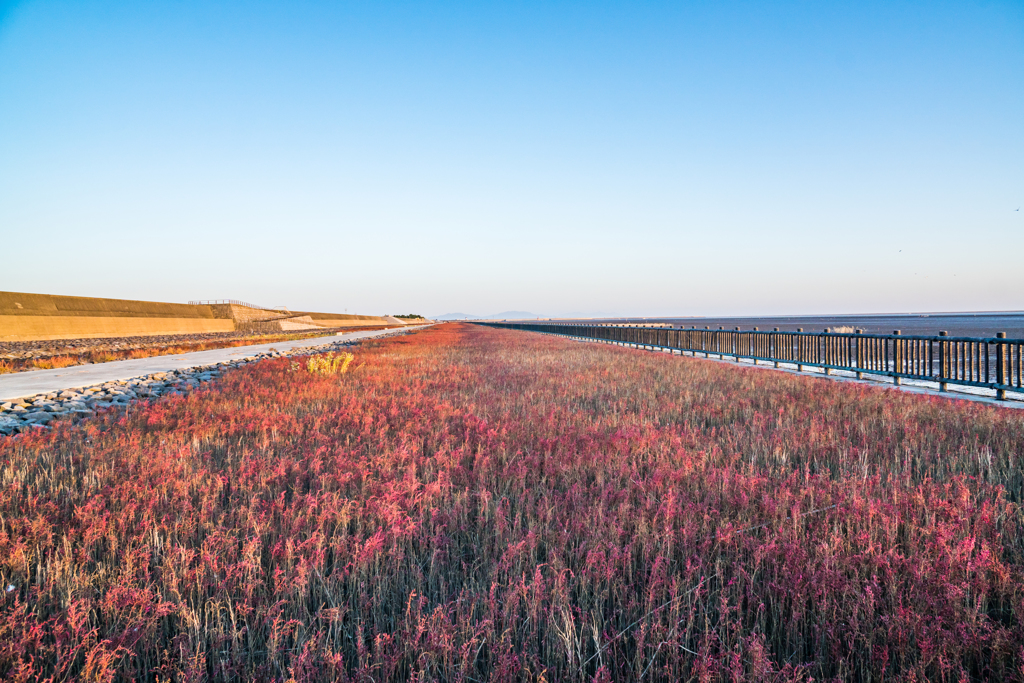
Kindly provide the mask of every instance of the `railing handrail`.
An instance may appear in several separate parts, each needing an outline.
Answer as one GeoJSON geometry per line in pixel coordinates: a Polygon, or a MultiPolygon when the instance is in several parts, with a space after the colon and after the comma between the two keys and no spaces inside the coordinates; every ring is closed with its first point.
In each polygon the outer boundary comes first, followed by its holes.
{"type": "MultiPolygon", "coordinates": [[[[813,332],[807,332],[787,330],[761,330],[711,329],[688,327],[673,328],[667,327],[650,327],[642,325],[612,325],[608,324],[590,325],[583,323],[565,323],[566,326],[585,327],[601,327],[627,329],[639,329],[651,331],[717,332],[753,334],[786,334],[813,337],[842,337],[917,340],[952,341],[1003,343],[1019,343],[1024,344],[1024,338],[984,337],[957,337],[942,335],[917,335],[891,334],[880,334],[856,332],[833,332],[829,331],[813,332]]],[[[535,323],[542,325],[555,325],[561,323],[535,323]]],[[[479,324],[492,324],[483,322],[479,324]]],[[[510,322],[505,324],[514,324],[510,322]]]]}
{"type": "Polygon", "coordinates": [[[951,337],[944,333],[937,335],[903,335],[898,329],[892,334],[866,334],[862,332],[757,330],[650,327],[638,325],[534,322],[479,322],[485,326],[525,330],[628,345],[642,348],[661,349],[739,359],[793,364],[800,370],[805,366],[823,368],[826,374],[839,370],[854,372],[859,380],[866,374],[891,377],[896,385],[904,378],[937,382],[943,392],[949,384],[994,389],[998,399],[1006,399],[1006,390],[1024,393],[1024,339],[1008,339],[1003,332],[994,337],[951,337]]]}

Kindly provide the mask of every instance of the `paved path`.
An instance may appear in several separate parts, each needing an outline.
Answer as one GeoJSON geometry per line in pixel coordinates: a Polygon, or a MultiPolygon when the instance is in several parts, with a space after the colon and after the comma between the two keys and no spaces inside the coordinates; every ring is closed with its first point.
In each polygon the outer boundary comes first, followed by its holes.
{"type": "Polygon", "coordinates": [[[383,330],[360,331],[299,340],[252,345],[120,361],[48,370],[40,370],[0,375],[0,401],[6,401],[38,394],[96,385],[115,380],[125,380],[154,373],[165,372],[241,359],[274,349],[283,351],[388,335],[412,329],[420,329],[424,326],[383,330]]]}
{"type": "MultiPolygon", "coordinates": [[[[855,373],[834,369],[830,375],[826,375],[817,368],[808,368],[803,371],[784,366],[776,368],[767,361],[754,362],[750,359],[744,359],[738,364],[733,357],[721,357],[711,352],[711,357],[705,356],[702,352],[679,354],[688,358],[727,364],[732,367],[753,368],[766,371],[783,372],[804,377],[819,378],[831,381],[846,382],[875,386],[883,389],[935,396],[946,399],[965,400],[984,403],[997,407],[1024,410],[1024,400],[1020,400],[1020,392],[1008,392],[1013,398],[1006,400],[997,400],[994,395],[994,391],[977,387],[950,385],[950,391],[942,392],[932,386],[938,383],[906,379],[899,385],[893,384],[890,379],[872,375],[867,372],[865,379],[859,380],[855,378],[855,373]]],[[[598,343],[591,339],[573,338],[582,343],[598,343]]],[[[627,344],[608,342],[626,348],[627,344]]],[[[668,353],[664,349],[652,353],[668,353]]],[[[794,363],[783,361],[789,365],[794,363]]]]}

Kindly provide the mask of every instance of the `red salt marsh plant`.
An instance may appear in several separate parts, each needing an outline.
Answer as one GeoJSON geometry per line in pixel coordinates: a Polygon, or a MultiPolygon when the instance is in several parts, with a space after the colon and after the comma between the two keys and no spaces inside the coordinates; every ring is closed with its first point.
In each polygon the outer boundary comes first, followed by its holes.
{"type": "Polygon", "coordinates": [[[359,348],[358,370],[332,376],[289,371],[288,359],[269,360],[230,372],[211,388],[84,424],[0,441],[0,676],[13,680],[675,681],[808,680],[1021,680],[1024,676],[1024,546],[1021,512],[1024,417],[1021,412],[511,331],[446,325],[359,348]]]}

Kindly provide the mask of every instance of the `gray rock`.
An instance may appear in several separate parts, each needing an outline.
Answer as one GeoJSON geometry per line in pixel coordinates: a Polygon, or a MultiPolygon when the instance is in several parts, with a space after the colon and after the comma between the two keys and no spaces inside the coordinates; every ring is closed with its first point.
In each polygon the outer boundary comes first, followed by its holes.
{"type": "Polygon", "coordinates": [[[18,419],[10,417],[4,416],[0,416],[0,429],[13,429],[22,423],[22,421],[18,419]]]}
{"type": "Polygon", "coordinates": [[[15,429],[22,434],[34,431],[41,431],[45,430],[50,429],[47,425],[36,423],[23,423],[15,429]]]}

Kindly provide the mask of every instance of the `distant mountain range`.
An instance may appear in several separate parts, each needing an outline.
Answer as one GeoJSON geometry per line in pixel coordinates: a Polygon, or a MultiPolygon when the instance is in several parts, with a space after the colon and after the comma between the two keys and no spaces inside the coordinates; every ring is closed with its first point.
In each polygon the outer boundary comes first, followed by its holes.
{"type": "Polygon", "coordinates": [[[484,316],[471,314],[459,313],[450,313],[434,317],[435,320],[457,320],[480,319],[538,319],[543,317],[529,312],[521,311],[507,311],[484,316]]]}
{"type": "Polygon", "coordinates": [[[434,316],[432,318],[435,320],[457,320],[476,319],[480,317],[469,314],[461,313],[450,313],[442,315],[434,316]]]}

